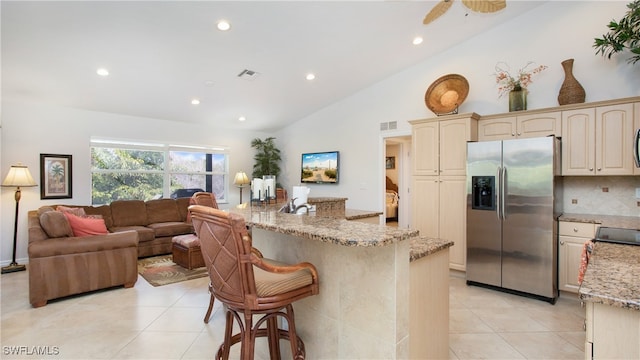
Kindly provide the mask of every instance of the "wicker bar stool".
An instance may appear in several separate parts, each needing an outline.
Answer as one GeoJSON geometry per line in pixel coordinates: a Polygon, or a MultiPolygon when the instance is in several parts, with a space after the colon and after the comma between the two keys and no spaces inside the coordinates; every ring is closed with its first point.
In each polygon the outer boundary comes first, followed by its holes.
{"type": "Polygon", "coordinates": [[[289,339],[293,359],[305,359],[304,343],[297,334],[292,303],[309,296],[318,294],[319,290],[317,271],[313,265],[305,262],[293,265],[284,264],[257,256],[252,250],[251,239],[242,216],[208,207],[193,205],[189,208],[196,233],[201,241],[201,248],[210,279],[214,296],[224,304],[226,321],[224,340],[216,355],[216,359],[228,359],[231,346],[241,342],[241,359],[253,359],[256,337],[267,337],[271,359],[280,358],[279,339],[289,339]],[[278,325],[278,316],[287,321],[288,330],[280,329],[278,325]],[[240,332],[232,335],[234,322],[238,322],[240,332]],[[254,324],[253,315],[262,315],[254,324]],[[259,327],[266,323],[266,328],[259,327]]]}
{"type": "MultiPolygon", "coordinates": [[[[215,194],[208,192],[197,192],[192,195],[190,201],[190,205],[200,205],[218,209],[218,205],[216,199],[215,194]]],[[[211,284],[209,284],[210,299],[207,311],[204,318],[204,323],[208,323],[213,309],[215,298],[212,289],[211,284]]],[[[263,257],[260,251],[252,247],[252,251],[259,257],[263,257]]],[[[200,247],[200,242],[198,238],[198,247],[200,247]]],[[[193,235],[196,239],[197,239],[197,235],[193,235]]]]}

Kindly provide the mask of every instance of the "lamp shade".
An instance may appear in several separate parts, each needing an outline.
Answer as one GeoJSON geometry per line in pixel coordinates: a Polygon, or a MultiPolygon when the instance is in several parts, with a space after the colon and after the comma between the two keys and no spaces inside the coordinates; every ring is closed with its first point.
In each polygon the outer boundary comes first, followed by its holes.
{"type": "Polygon", "coordinates": [[[37,185],[26,166],[19,163],[15,165],[12,165],[7,175],[2,184],[2,186],[7,187],[29,187],[37,185]]]}
{"type": "Polygon", "coordinates": [[[234,179],[234,184],[238,186],[242,187],[250,183],[250,181],[246,173],[244,172],[237,172],[234,179]]]}

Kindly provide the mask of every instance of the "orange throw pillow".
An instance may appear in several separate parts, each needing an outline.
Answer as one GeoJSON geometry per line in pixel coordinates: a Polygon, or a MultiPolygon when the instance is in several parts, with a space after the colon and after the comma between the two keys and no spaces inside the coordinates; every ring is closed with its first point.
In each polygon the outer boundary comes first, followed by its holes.
{"type": "Polygon", "coordinates": [[[67,218],[73,232],[74,236],[78,237],[94,235],[101,235],[108,234],[104,219],[98,218],[87,218],[81,217],[68,213],[64,212],[64,214],[67,218]]]}

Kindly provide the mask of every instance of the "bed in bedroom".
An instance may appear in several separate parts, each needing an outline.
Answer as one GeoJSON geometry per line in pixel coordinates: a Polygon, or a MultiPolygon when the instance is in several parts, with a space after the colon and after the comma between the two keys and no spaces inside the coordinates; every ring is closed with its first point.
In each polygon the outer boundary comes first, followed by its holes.
{"type": "Polygon", "coordinates": [[[398,221],[398,203],[399,199],[398,194],[398,187],[387,175],[386,180],[386,209],[385,214],[387,222],[392,221],[398,221]]]}

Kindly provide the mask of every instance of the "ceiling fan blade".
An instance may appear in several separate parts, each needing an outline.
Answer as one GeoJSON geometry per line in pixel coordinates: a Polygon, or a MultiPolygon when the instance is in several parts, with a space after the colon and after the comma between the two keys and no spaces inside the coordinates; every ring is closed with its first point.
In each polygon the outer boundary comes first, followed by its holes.
{"type": "Polygon", "coordinates": [[[496,12],[505,8],[506,6],[506,0],[462,0],[462,3],[468,8],[476,12],[485,13],[491,13],[496,12]]]}
{"type": "Polygon", "coordinates": [[[442,0],[432,8],[428,14],[427,14],[423,20],[423,24],[425,25],[430,23],[445,13],[451,6],[453,2],[453,0],[442,0]]]}

